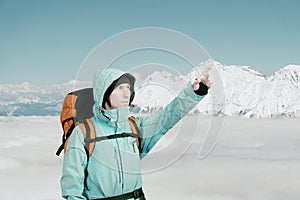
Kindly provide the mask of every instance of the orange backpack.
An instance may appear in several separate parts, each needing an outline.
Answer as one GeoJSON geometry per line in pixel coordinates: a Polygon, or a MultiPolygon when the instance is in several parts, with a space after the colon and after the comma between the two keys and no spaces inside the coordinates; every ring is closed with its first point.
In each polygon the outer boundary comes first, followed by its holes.
{"type": "Polygon", "coordinates": [[[139,136],[140,132],[136,122],[136,119],[132,116],[128,118],[128,121],[132,131],[132,133],[124,133],[106,136],[96,137],[95,129],[92,122],[90,118],[93,116],[93,106],[94,104],[93,91],[92,87],[79,90],[68,93],[64,100],[62,109],[60,117],[60,121],[63,129],[62,143],[58,149],[55,155],[59,156],[62,150],[66,151],[68,140],[72,132],[76,125],[78,125],[81,127],[84,138],[85,143],[85,147],[88,157],[90,157],[94,149],[95,143],[103,140],[119,138],[124,137],[135,137],[138,148],[140,149],[139,140],[139,136]]]}

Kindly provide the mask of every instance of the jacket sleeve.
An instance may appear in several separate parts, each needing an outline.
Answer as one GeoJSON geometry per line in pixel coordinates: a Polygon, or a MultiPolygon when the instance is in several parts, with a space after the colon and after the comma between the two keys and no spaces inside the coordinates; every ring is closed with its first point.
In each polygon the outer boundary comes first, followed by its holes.
{"type": "Polygon", "coordinates": [[[197,95],[194,91],[192,84],[187,84],[189,85],[162,110],[150,116],[138,117],[137,116],[137,120],[140,126],[142,136],[141,141],[141,158],[143,158],[154,146],[163,135],[169,130],[193,108],[195,107],[204,96],[197,95]]]}
{"type": "Polygon", "coordinates": [[[85,169],[87,164],[87,160],[86,153],[84,147],[84,140],[83,135],[79,126],[76,126],[68,141],[67,150],[64,156],[63,167],[61,181],[61,185],[62,195],[65,199],[70,200],[87,200],[83,193],[84,189],[85,169]]]}

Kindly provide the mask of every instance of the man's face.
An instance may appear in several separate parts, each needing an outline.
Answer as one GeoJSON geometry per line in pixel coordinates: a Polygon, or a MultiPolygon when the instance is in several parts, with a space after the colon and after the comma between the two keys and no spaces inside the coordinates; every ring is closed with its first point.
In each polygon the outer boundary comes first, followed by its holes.
{"type": "Polygon", "coordinates": [[[122,107],[129,106],[130,96],[131,96],[130,85],[127,83],[123,83],[121,84],[115,88],[109,97],[110,103],[111,103],[111,107],[110,108],[107,104],[106,106],[106,109],[112,109],[122,107]]]}

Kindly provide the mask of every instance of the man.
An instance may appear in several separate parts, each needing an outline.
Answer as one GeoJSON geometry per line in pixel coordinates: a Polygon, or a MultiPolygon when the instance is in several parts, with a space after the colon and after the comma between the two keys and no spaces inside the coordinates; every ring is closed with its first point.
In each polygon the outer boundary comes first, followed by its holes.
{"type": "MultiPolygon", "coordinates": [[[[106,199],[110,200],[135,199],[145,199],[142,189],[142,179],[140,171],[140,161],[154,146],[163,135],[169,130],[201,100],[211,86],[208,73],[212,68],[208,68],[193,83],[188,85],[166,108],[150,116],[136,117],[136,121],[140,131],[139,148],[134,137],[125,137],[106,140],[96,143],[93,152],[89,158],[86,153],[84,139],[81,128],[78,126],[74,129],[69,139],[64,159],[61,182],[62,192],[62,196],[68,200],[91,199],[106,199]]],[[[97,72],[94,77],[93,86],[94,97],[95,103],[93,109],[94,115],[91,119],[97,136],[108,136],[123,133],[130,133],[131,131],[128,121],[129,113],[129,107],[134,97],[134,90],[135,78],[130,74],[117,69],[110,68],[105,70],[97,72]]]]}

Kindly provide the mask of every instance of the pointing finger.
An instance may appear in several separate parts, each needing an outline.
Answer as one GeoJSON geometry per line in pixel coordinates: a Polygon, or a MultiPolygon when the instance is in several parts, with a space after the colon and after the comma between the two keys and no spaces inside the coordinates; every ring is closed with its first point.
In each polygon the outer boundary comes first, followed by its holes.
{"type": "Polygon", "coordinates": [[[204,70],[203,74],[208,74],[210,70],[211,71],[213,68],[210,66],[208,67],[204,70]]]}

